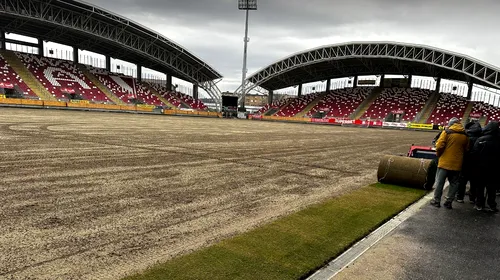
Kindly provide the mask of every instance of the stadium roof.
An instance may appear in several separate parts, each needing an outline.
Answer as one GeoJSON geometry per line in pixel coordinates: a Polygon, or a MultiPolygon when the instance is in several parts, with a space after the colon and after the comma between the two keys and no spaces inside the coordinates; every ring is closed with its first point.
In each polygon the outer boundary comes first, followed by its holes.
{"type": "Polygon", "coordinates": [[[76,47],[133,63],[197,84],[209,92],[218,93],[220,98],[220,92],[213,81],[223,76],[206,63],[178,44],[151,30],[133,21],[101,8],[81,1],[67,0],[1,0],[0,5],[0,26],[5,31],[19,34],[76,47]]]}
{"type": "Polygon", "coordinates": [[[465,81],[493,88],[500,89],[500,69],[474,58],[464,55],[428,46],[393,42],[351,42],[320,47],[294,54],[271,64],[248,77],[246,81],[246,86],[248,90],[260,87],[270,91],[306,83],[337,78],[349,77],[357,75],[376,75],[381,74],[414,75],[436,77],[453,80],[465,81]]]}

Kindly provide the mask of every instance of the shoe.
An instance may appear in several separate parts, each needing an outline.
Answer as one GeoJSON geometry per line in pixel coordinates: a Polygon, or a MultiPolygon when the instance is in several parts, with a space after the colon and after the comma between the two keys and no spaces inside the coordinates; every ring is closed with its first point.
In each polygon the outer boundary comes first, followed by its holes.
{"type": "Polygon", "coordinates": [[[444,207],[448,209],[452,209],[452,202],[450,201],[446,201],[443,205],[444,207]]]}
{"type": "Polygon", "coordinates": [[[464,200],[462,199],[457,199],[456,201],[459,203],[464,203],[464,200]]]}
{"type": "Polygon", "coordinates": [[[498,213],[499,212],[498,208],[494,207],[496,208],[488,208],[484,209],[488,212],[493,213],[498,213]]]}
{"type": "Polygon", "coordinates": [[[477,205],[473,208],[478,211],[483,211],[483,207],[477,206],[477,205]]]}
{"type": "Polygon", "coordinates": [[[437,201],[433,199],[432,201],[431,199],[430,205],[434,206],[438,208],[439,208],[441,207],[440,202],[437,201]]]}

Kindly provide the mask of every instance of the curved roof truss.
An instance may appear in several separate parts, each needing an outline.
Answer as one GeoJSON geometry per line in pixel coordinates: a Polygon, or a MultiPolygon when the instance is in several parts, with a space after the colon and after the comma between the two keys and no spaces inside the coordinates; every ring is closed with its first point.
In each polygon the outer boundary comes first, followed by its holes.
{"type": "MultiPolygon", "coordinates": [[[[391,42],[351,42],[347,43],[325,46],[295,54],[273,63],[250,76],[246,81],[246,89],[251,90],[260,87],[270,90],[274,90],[305,83],[357,75],[398,74],[406,75],[410,74],[465,81],[500,89],[500,69],[471,57],[428,46],[391,42]]],[[[242,92],[240,87],[236,92],[242,92]]]]}
{"type": "Polygon", "coordinates": [[[137,64],[160,72],[165,73],[198,85],[206,91],[218,104],[221,97],[220,92],[214,80],[218,80],[223,77],[209,65],[178,44],[143,26],[130,20],[91,4],[80,1],[70,0],[0,0],[0,26],[4,31],[16,33],[80,48],[137,64]]]}

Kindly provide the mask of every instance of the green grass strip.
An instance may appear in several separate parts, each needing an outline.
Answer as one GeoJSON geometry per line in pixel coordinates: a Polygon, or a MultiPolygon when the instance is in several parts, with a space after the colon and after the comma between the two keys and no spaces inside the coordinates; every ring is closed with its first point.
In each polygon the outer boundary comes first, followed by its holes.
{"type": "Polygon", "coordinates": [[[298,279],[307,276],[347,249],[389,219],[423,196],[426,191],[381,184],[374,184],[311,207],[280,219],[251,231],[190,254],[176,258],[152,268],[140,274],[128,277],[126,280],[145,279],[298,279]]]}

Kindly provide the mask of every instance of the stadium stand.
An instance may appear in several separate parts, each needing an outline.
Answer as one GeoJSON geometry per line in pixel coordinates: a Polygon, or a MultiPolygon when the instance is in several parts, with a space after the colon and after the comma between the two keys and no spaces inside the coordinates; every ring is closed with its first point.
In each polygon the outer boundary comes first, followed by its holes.
{"type": "Polygon", "coordinates": [[[491,121],[499,121],[500,119],[500,108],[494,106],[483,102],[474,102],[473,108],[470,115],[473,116],[481,116],[486,118],[486,122],[491,121]]]}
{"type": "Polygon", "coordinates": [[[39,99],[39,97],[31,91],[31,90],[15,71],[14,71],[6,61],[3,56],[0,55],[0,69],[1,73],[0,78],[2,83],[5,88],[11,88],[11,86],[16,90],[21,92],[24,98],[35,99],[39,99]]]}
{"type": "Polygon", "coordinates": [[[302,111],[306,108],[308,104],[315,100],[321,93],[312,93],[303,96],[299,98],[295,98],[279,111],[275,114],[276,116],[285,117],[293,117],[297,114],[302,111]]]}
{"type": "Polygon", "coordinates": [[[172,92],[173,95],[182,102],[183,102],[193,109],[198,110],[207,110],[208,108],[200,100],[196,100],[192,97],[188,95],[180,93],[181,92],[172,92]]]}
{"type": "Polygon", "coordinates": [[[318,112],[322,111],[326,112],[325,117],[343,117],[351,115],[361,103],[361,102],[367,98],[372,89],[370,88],[346,88],[333,91],[329,93],[314,107],[307,113],[307,116],[315,116],[318,112]]]}
{"type": "Polygon", "coordinates": [[[362,116],[362,120],[367,118],[384,120],[387,116],[393,112],[400,111],[404,112],[402,117],[402,121],[413,121],[418,113],[422,110],[432,91],[414,88],[385,88],[379,96],[362,116]]]}
{"type": "Polygon", "coordinates": [[[53,96],[61,100],[70,100],[70,93],[74,93],[80,96],[84,99],[98,103],[112,103],[103,92],[100,91],[78,68],[72,61],[58,60],[29,54],[15,53],[22,61],[27,68],[53,96]]]}
{"type": "Polygon", "coordinates": [[[259,109],[257,113],[260,114],[265,114],[271,110],[271,109],[275,110],[273,114],[275,113],[289,101],[289,99],[285,98],[282,99],[277,101],[273,101],[272,104],[267,104],[260,109],[259,109]]]}
{"type": "Polygon", "coordinates": [[[187,105],[183,104],[171,91],[169,91],[164,87],[159,84],[154,83],[150,83],[151,87],[155,90],[164,98],[171,104],[177,108],[187,108],[187,105]]]}
{"type": "Polygon", "coordinates": [[[136,82],[135,85],[136,95],[138,100],[143,102],[145,104],[164,107],[168,106],[162,102],[158,97],[151,92],[147,86],[141,84],[136,82]]]}
{"type": "Polygon", "coordinates": [[[94,68],[90,68],[90,72],[96,76],[103,85],[107,87],[110,91],[122,101],[127,104],[131,104],[131,100],[135,98],[135,93],[133,84],[134,84],[133,78],[129,77],[125,77],[118,74],[111,73],[104,69],[94,68]]]}
{"type": "Polygon", "coordinates": [[[453,117],[462,118],[468,105],[469,101],[464,97],[456,95],[449,93],[441,93],[440,97],[435,108],[430,117],[426,122],[439,125],[444,125],[453,117]]]}

